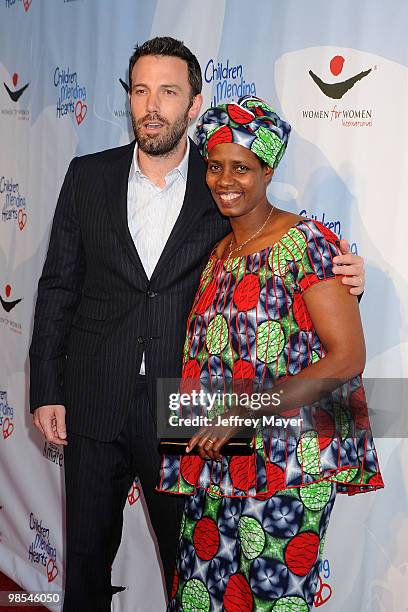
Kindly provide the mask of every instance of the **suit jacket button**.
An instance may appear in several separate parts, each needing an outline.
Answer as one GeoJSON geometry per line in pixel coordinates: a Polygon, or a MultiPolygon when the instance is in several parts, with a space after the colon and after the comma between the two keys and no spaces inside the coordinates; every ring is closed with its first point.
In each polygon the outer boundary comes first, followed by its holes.
{"type": "Polygon", "coordinates": [[[140,344],[143,344],[144,342],[144,337],[140,336],[137,338],[137,342],[140,344]]]}
{"type": "Polygon", "coordinates": [[[155,291],[151,290],[150,289],[147,293],[147,294],[149,298],[153,298],[156,297],[157,293],[155,291]]]}

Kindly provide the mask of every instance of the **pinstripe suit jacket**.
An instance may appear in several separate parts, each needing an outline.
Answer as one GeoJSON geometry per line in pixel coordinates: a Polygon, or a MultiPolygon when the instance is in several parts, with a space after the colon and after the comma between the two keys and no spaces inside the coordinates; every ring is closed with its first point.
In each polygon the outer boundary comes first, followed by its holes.
{"type": "Polygon", "coordinates": [[[144,350],[150,400],[154,409],[156,392],[155,381],[157,377],[176,377],[180,375],[186,321],[202,268],[213,245],[229,231],[229,223],[220,216],[205,184],[205,165],[195,145],[191,142],[187,186],[182,209],[149,282],[129,232],[127,221],[127,184],[134,148],[132,144],[74,159],[69,166],[56,207],[47,256],[39,283],[30,356],[30,396],[31,412],[40,405],[65,404],[68,430],[97,439],[108,441],[114,439],[123,428],[130,399],[135,391],[135,383],[144,350]]]}

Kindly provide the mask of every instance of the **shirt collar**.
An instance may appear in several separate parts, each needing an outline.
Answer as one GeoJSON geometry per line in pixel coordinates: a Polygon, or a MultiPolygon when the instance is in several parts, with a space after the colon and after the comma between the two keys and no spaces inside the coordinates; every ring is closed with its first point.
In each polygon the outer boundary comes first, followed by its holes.
{"type": "MultiPolygon", "coordinates": [[[[166,177],[174,174],[178,172],[185,181],[187,180],[188,168],[189,157],[190,149],[190,141],[187,137],[187,145],[185,154],[182,159],[180,163],[172,170],[166,175],[166,177]]],[[[138,159],[138,145],[139,144],[135,143],[134,153],[130,172],[129,177],[129,181],[136,175],[140,177],[145,177],[139,166],[138,159]]]]}

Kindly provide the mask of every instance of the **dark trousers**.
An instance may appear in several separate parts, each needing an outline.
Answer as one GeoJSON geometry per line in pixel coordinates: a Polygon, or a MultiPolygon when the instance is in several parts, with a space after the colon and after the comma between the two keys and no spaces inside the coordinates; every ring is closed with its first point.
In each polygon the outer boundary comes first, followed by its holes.
{"type": "Polygon", "coordinates": [[[129,411],[125,427],[116,440],[109,442],[103,442],[80,436],[68,432],[68,444],[65,449],[66,523],[66,578],[64,612],[108,612],[111,608],[111,567],[121,540],[123,520],[123,511],[128,492],[136,475],[140,478],[152,526],[156,535],[168,593],[170,594],[178,542],[180,525],[184,502],[184,497],[155,493],[160,459],[157,449],[156,431],[150,408],[145,384],[141,383],[129,411]]]}

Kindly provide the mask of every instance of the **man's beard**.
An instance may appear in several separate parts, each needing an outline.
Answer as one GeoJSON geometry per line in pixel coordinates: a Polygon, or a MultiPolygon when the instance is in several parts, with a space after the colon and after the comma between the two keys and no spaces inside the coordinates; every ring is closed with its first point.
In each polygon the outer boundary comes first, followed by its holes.
{"type": "Polygon", "coordinates": [[[177,120],[172,124],[156,113],[150,115],[146,115],[144,118],[136,121],[132,113],[132,125],[137,143],[141,150],[146,153],[153,156],[163,156],[168,154],[175,149],[186,131],[189,123],[188,108],[184,114],[179,116],[177,120]],[[163,134],[150,135],[141,133],[141,129],[144,123],[148,122],[159,121],[167,128],[163,134]]]}

